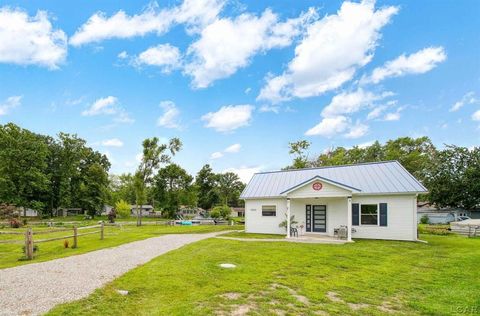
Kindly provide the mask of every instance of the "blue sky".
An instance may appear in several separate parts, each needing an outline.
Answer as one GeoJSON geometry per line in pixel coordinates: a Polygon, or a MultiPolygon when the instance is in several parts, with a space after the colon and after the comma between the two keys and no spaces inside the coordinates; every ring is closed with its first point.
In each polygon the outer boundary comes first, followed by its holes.
{"type": "Polygon", "coordinates": [[[288,142],[303,139],[312,141],[311,156],[335,146],[364,145],[375,140],[384,141],[401,136],[429,136],[438,147],[446,143],[470,147],[478,145],[480,138],[480,3],[476,1],[272,1],[173,0],[153,2],[122,1],[2,1],[0,5],[0,123],[13,122],[36,132],[53,135],[61,131],[78,134],[92,146],[110,156],[113,173],[135,171],[143,138],[155,136],[165,139],[178,136],[185,146],[174,160],[194,174],[207,162],[218,172],[228,170],[237,171],[246,182],[253,171],[280,169],[289,163],[288,142]]]}

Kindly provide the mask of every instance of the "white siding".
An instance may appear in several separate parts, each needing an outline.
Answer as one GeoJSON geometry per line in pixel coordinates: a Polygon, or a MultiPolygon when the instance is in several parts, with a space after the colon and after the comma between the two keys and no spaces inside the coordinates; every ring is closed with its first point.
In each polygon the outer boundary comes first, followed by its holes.
{"type": "Polygon", "coordinates": [[[357,231],[351,235],[354,238],[382,239],[401,240],[416,240],[416,214],[415,195],[393,195],[385,196],[353,196],[352,203],[367,204],[387,203],[387,226],[352,226],[357,231]]]}
{"type": "Polygon", "coordinates": [[[280,228],[279,224],[286,219],[286,210],[287,204],[286,199],[263,199],[259,200],[245,200],[245,231],[249,233],[283,234],[287,233],[286,232],[285,228],[280,228]],[[276,216],[262,216],[262,205],[276,205],[276,216]]]}
{"type": "Polygon", "coordinates": [[[346,190],[337,186],[327,183],[323,181],[315,181],[306,184],[293,191],[288,194],[288,197],[295,198],[301,198],[322,197],[351,196],[351,191],[346,190]],[[322,183],[322,189],[318,191],[314,190],[312,184],[317,182],[322,183]]]}

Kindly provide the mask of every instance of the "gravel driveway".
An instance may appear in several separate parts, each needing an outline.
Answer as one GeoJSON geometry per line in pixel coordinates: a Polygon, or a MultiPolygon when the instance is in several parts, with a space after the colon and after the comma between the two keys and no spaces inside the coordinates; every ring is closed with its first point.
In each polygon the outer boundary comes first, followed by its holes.
{"type": "Polygon", "coordinates": [[[97,251],[39,263],[35,263],[12,268],[0,269],[0,315],[38,315],[46,312],[58,304],[80,299],[87,296],[100,287],[132,269],[149,261],[154,258],[167,252],[181,247],[187,244],[218,235],[226,232],[217,232],[205,234],[174,234],[151,238],[97,251]]]}

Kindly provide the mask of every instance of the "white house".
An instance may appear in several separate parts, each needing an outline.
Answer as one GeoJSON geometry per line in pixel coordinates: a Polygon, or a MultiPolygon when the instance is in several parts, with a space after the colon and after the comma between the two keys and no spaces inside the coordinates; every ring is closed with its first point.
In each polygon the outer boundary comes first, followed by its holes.
{"type": "MultiPolygon", "coordinates": [[[[300,234],[314,234],[334,236],[334,230],[344,225],[348,234],[347,239],[358,238],[401,240],[417,240],[417,195],[427,193],[426,188],[416,179],[397,161],[378,162],[350,165],[256,173],[242,193],[241,198],[245,200],[245,230],[249,233],[262,233],[281,234],[285,233],[285,228],[278,227],[280,223],[288,218],[287,224],[290,228],[290,215],[294,216],[295,226],[300,234]]],[[[286,229],[287,237],[290,237],[290,229],[286,229]]]]}

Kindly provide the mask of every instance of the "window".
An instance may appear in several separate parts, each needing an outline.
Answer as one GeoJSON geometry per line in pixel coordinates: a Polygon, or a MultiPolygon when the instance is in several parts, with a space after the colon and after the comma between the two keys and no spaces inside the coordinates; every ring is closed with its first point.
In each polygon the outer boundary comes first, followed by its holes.
{"type": "Polygon", "coordinates": [[[362,204],[361,207],[361,225],[378,225],[378,205],[376,204],[362,204]]]}
{"type": "Polygon", "coordinates": [[[274,205],[266,205],[262,206],[262,216],[276,216],[276,206],[274,205]]]}

